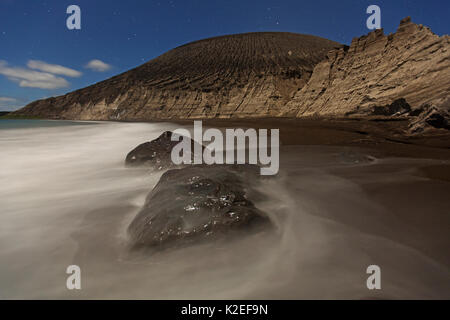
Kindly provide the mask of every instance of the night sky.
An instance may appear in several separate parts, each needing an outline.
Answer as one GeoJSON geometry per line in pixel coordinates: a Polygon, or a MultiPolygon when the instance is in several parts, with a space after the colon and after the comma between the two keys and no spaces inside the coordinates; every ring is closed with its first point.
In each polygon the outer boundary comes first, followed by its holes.
{"type": "Polygon", "coordinates": [[[366,27],[366,8],[374,3],[381,7],[381,23],[386,33],[395,32],[401,18],[411,16],[413,21],[430,27],[432,31],[440,35],[449,33],[450,19],[450,0],[397,0],[381,1],[349,0],[278,1],[260,0],[225,0],[221,1],[207,0],[140,1],[136,0],[107,1],[103,0],[42,1],[34,0],[0,0],[0,111],[16,109],[33,100],[63,94],[105,79],[139,65],[175,47],[194,40],[226,34],[260,31],[284,31],[317,35],[349,45],[352,38],[370,32],[366,27]],[[77,4],[81,9],[81,30],[68,30],[66,26],[67,6],[77,4]]]}

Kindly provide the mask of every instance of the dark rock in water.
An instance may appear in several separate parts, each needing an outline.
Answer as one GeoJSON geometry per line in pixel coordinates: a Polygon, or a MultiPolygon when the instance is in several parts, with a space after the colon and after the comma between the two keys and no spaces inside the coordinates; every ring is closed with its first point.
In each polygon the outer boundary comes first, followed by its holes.
{"type": "Polygon", "coordinates": [[[391,116],[392,115],[399,115],[407,113],[411,111],[411,107],[403,97],[392,102],[391,104],[383,106],[377,106],[373,107],[372,114],[375,115],[391,116]]]}
{"type": "MultiPolygon", "coordinates": [[[[145,204],[128,228],[128,232],[134,245],[142,245],[163,247],[167,244],[185,244],[204,239],[208,239],[240,230],[247,233],[269,225],[270,221],[266,214],[256,208],[248,198],[250,191],[250,181],[259,178],[259,167],[251,165],[193,165],[180,169],[172,169],[163,174],[156,186],[147,197],[145,204]]],[[[255,191],[253,196],[259,196],[255,191]]]]}
{"type": "MultiPolygon", "coordinates": [[[[160,170],[175,167],[171,159],[171,152],[173,147],[179,143],[179,141],[172,141],[171,138],[174,133],[167,131],[154,140],[141,144],[131,151],[126,157],[125,164],[128,166],[148,166],[160,170]]],[[[191,141],[191,159],[193,159],[194,149],[194,144],[198,143],[192,140],[191,141]]]]}

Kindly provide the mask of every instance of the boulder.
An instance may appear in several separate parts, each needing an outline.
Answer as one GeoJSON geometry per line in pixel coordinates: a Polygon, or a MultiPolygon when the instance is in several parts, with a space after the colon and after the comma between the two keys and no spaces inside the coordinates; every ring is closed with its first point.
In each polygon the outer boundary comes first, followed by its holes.
{"type": "Polygon", "coordinates": [[[400,115],[408,113],[412,110],[410,106],[404,98],[394,100],[391,104],[389,104],[382,106],[374,106],[372,110],[372,114],[375,115],[389,116],[396,115],[400,115]]]}
{"type": "Polygon", "coordinates": [[[128,233],[134,246],[164,247],[168,245],[177,245],[234,234],[238,232],[248,233],[270,225],[270,221],[267,215],[258,209],[249,198],[262,196],[251,189],[252,182],[259,178],[259,167],[252,165],[193,165],[180,169],[173,169],[164,173],[155,187],[148,195],[143,207],[128,227],[128,233]]]}
{"type": "Polygon", "coordinates": [[[421,112],[414,120],[410,123],[408,131],[411,134],[416,134],[423,133],[435,129],[443,129],[450,130],[450,107],[446,104],[437,106],[433,106],[425,105],[420,108],[421,112]]]}
{"type": "MultiPolygon", "coordinates": [[[[179,141],[172,141],[171,138],[174,133],[170,131],[166,131],[157,138],[151,141],[143,143],[138,146],[127,154],[125,162],[126,166],[146,166],[158,170],[176,167],[171,160],[171,152],[173,147],[179,143],[179,141]]],[[[194,145],[198,143],[191,139],[191,159],[193,159],[194,149],[194,145]]]]}

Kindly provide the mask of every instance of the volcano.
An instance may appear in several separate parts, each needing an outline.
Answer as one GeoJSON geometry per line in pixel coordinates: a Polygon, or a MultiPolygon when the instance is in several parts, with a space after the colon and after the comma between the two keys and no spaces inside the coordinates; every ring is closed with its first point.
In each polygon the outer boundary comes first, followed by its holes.
{"type": "Polygon", "coordinates": [[[61,96],[33,102],[18,112],[22,115],[37,116],[56,119],[105,120],[142,120],[165,119],[249,117],[275,115],[281,113],[281,109],[309,80],[316,64],[325,58],[331,49],[343,47],[338,43],[315,36],[280,32],[262,32],[222,36],[193,42],[173,49],[150,61],[134,69],[88,87],[61,96]]]}

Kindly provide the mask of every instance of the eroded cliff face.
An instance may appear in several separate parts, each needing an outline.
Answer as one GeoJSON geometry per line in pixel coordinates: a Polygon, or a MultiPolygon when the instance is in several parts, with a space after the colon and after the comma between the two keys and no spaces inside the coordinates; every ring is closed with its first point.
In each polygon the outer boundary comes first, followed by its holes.
{"type": "Polygon", "coordinates": [[[17,113],[28,115],[68,119],[135,120],[200,118],[258,117],[282,114],[282,108],[308,81],[315,65],[324,59],[330,50],[342,46],[336,42],[313,36],[288,33],[271,32],[241,34],[201,40],[178,47],[143,65],[120,75],[86,88],[58,97],[33,102],[17,113]]]}
{"type": "Polygon", "coordinates": [[[350,46],[330,51],[326,59],[316,66],[309,81],[285,106],[285,115],[301,117],[315,115],[328,116],[369,115],[375,106],[386,105],[398,99],[403,98],[414,108],[427,104],[434,105],[440,105],[450,93],[450,39],[448,35],[440,37],[432,33],[429,28],[412,23],[409,17],[401,21],[396,33],[384,36],[383,29],[376,30],[363,37],[353,39],[350,46]]]}
{"type": "Polygon", "coordinates": [[[288,116],[294,117],[321,116],[368,116],[375,106],[388,105],[399,99],[405,99],[413,109],[426,105],[442,109],[450,90],[450,39],[448,35],[440,37],[432,33],[429,28],[415,24],[408,18],[402,20],[396,33],[385,36],[382,30],[377,30],[359,38],[354,39],[349,47],[318,37],[288,33],[252,33],[218,37],[193,42],[171,50],[141,66],[107,80],[62,96],[33,102],[15,114],[62,119],[102,120],[143,120],[209,118],[242,118],[288,116]]]}

